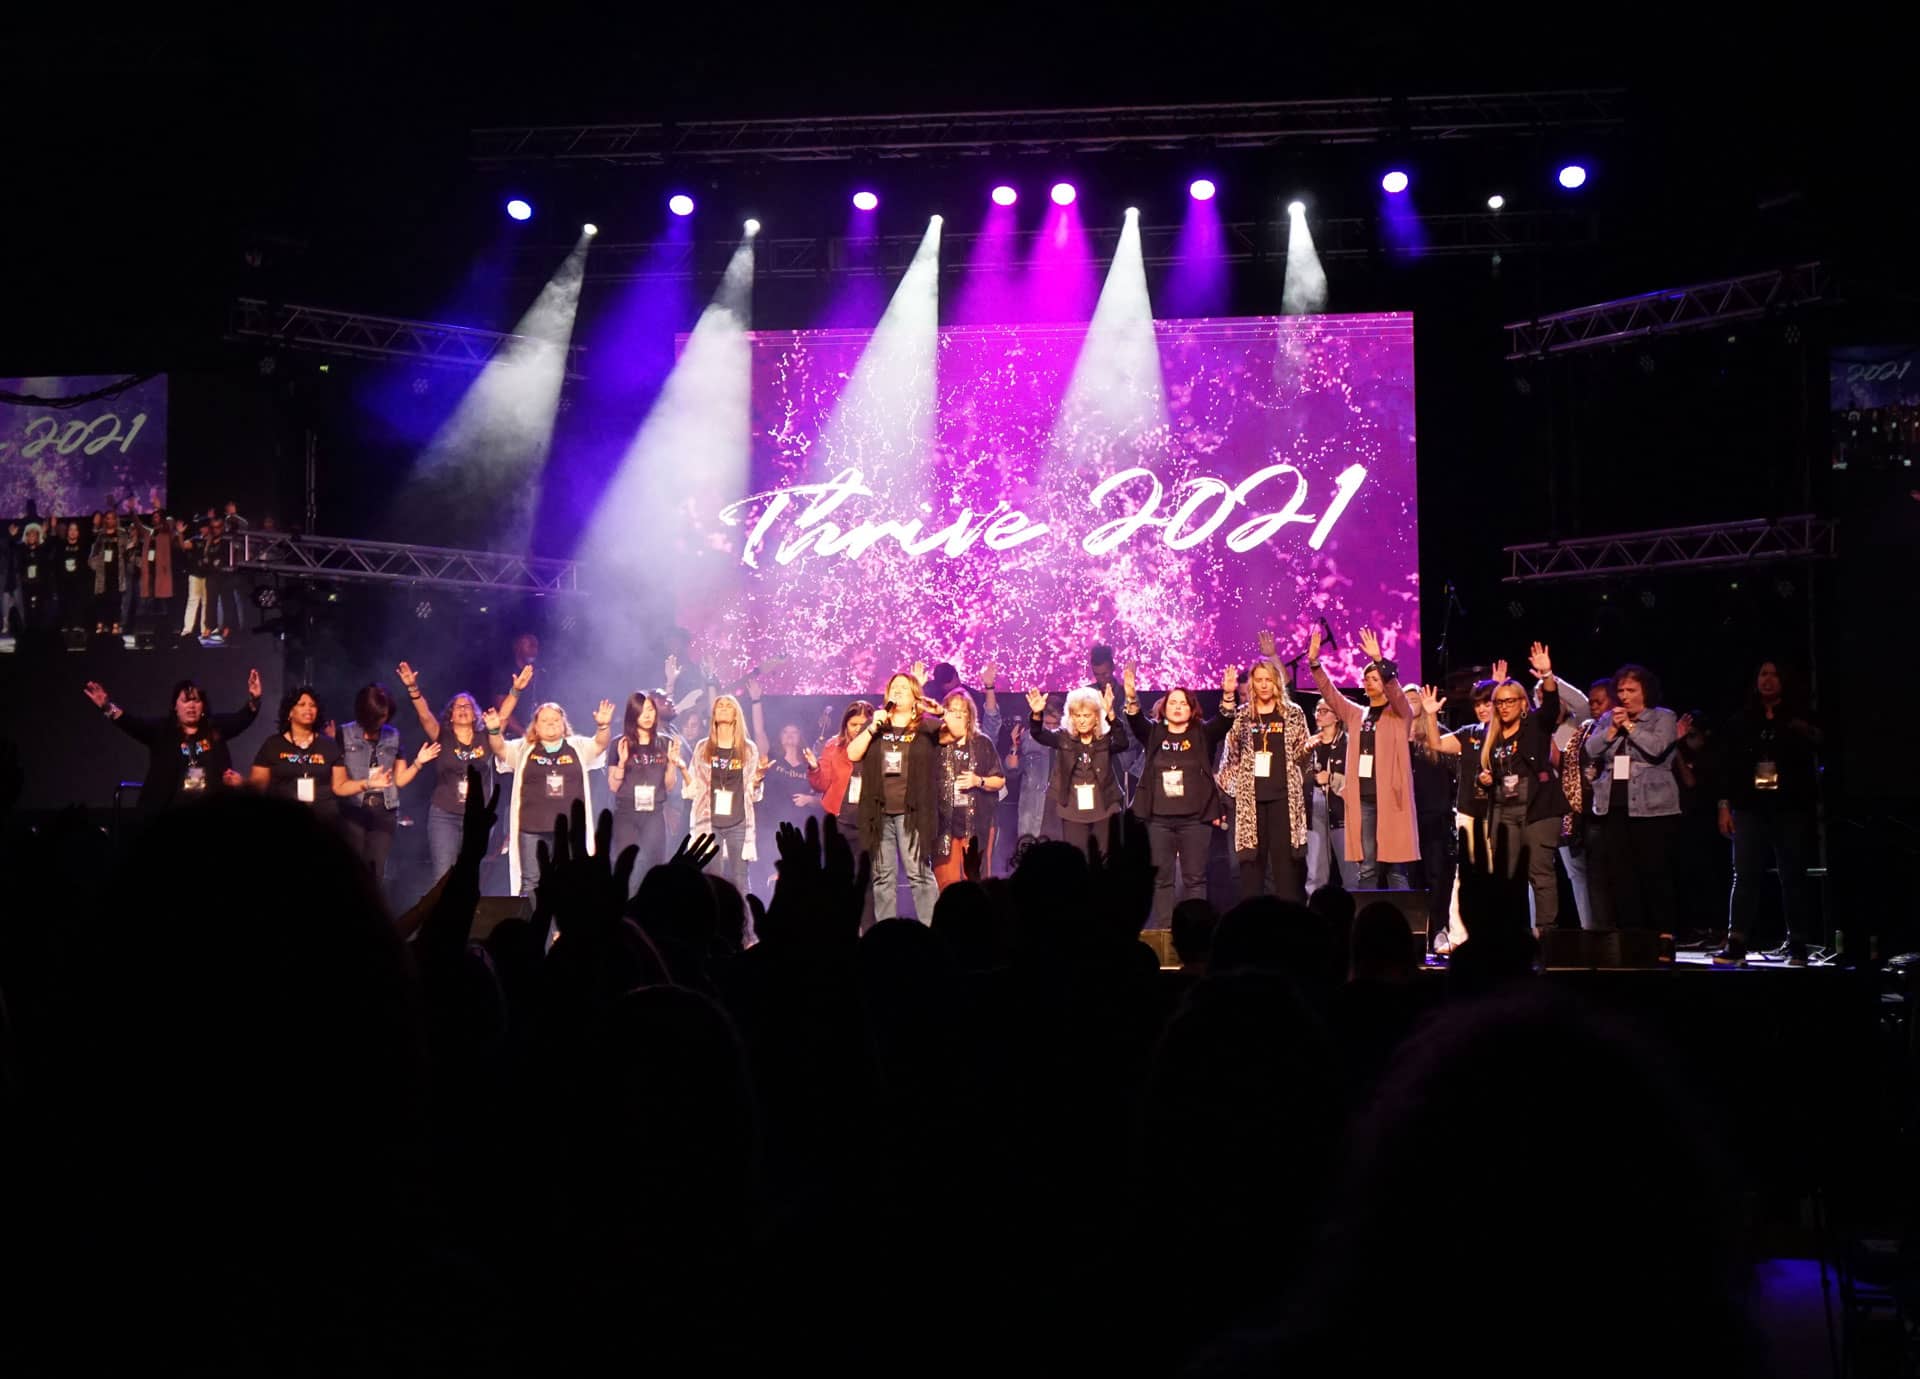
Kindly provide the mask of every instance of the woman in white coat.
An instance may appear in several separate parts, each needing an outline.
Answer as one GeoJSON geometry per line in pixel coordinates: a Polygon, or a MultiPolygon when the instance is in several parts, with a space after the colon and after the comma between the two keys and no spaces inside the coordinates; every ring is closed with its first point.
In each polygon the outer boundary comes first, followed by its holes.
{"type": "Polygon", "coordinates": [[[596,812],[591,772],[603,763],[615,706],[603,698],[595,712],[596,734],[591,738],[574,735],[564,710],[558,703],[542,703],[535,712],[527,737],[507,742],[499,712],[489,709],[484,716],[497,771],[513,775],[509,816],[509,860],[512,892],[517,895],[532,897],[540,879],[537,845],[544,840],[551,851],[555,820],[567,815],[575,801],[583,803],[588,823],[585,842],[589,853],[593,852],[596,812]]]}

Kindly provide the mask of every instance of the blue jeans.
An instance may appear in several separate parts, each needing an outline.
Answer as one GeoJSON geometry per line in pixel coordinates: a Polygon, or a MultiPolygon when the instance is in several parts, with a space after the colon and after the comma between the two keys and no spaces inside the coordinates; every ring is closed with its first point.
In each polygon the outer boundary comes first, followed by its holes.
{"type": "Polygon", "coordinates": [[[904,815],[887,815],[879,847],[872,859],[872,878],[875,921],[898,917],[898,874],[895,855],[904,863],[916,917],[921,923],[930,923],[938,893],[930,859],[922,855],[904,815]]]}
{"type": "Polygon", "coordinates": [[[533,897],[541,875],[537,848],[543,841],[551,852],[554,836],[552,832],[541,833],[524,830],[519,834],[519,844],[521,863],[521,882],[519,893],[522,897],[533,897]]]}
{"type": "Polygon", "coordinates": [[[1362,800],[1362,845],[1363,857],[1356,872],[1356,889],[1407,889],[1409,884],[1405,864],[1397,862],[1379,863],[1377,853],[1377,800],[1362,800]]]}
{"type": "Polygon", "coordinates": [[[713,836],[722,848],[716,863],[718,874],[736,888],[744,901],[747,894],[748,864],[742,852],[749,835],[746,824],[742,822],[713,829],[713,836]]]}
{"type": "Polygon", "coordinates": [[[463,832],[463,816],[430,805],[427,832],[433,878],[435,882],[452,870],[458,858],[463,832]]]}
{"type": "Polygon", "coordinates": [[[1330,879],[1338,878],[1344,888],[1346,884],[1344,859],[1345,827],[1331,828],[1329,822],[1329,797],[1325,791],[1316,789],[1313,795],[1307,840],[1307,890],[1309,895],[1329,884],[1330,879]]]}
{"type": "Polygon", "coordinates": [[[1585,845],[1583,841],[1568,843],[1559,850],[1560,861],[1569,878],[1581,930],[1591,930],[1598,928],[1598,920],[1591,901],[1588,877],[1588,867],[1585,845]]]}

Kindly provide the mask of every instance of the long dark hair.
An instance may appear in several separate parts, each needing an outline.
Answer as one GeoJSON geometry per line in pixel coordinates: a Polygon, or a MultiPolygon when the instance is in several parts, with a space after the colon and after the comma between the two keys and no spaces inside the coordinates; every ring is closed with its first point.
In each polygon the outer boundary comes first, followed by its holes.
{"type": "Polygon", "coordinates": [[[871,719],[876,710],[872,703],[863,699],[857,699],[850,703],[841,717],[838,736],[844,746],[848,742],[848,726],[855,718],[863,715],[871,719]]]}
{"type": "Polygon", "coordinates": [[[354,705],[356,722],[365,732],[374,733],[391,720],[395,701],[385,686],[379,683],[370,683],[362,688],[355,697],[354,705]]]}
{"type": "Polygon", "coordinates": [[[1780,684],[1780,697],[1777,712],[1790,717],[1804,715],[1810,706],[1804,685],[1795,667],[1778,658],[1768,657],[1755,664],[1749,687],[1746,701],[1748,712],[1757,717],[1764,717],[1765,709],[1758,692],[1757,681],[1759,669],[1768,664],[1774,665],[1780,684]]]}
{"type": "Polygon", "coordinates": [[[623,737],[628,741],[630,748],[637,748],[641,745],[637,737],[640,717],[646,705],[652,702],[656,717],[654,726],[649,730],[652,736],[652,745],[657,745],[661,737],[666,721],[659,699],[644,691],[636,690],[631,693],[627,702],[623,722],[623,737]]]}
{"type": "MultiPolygon", "coordinates": [[[[177,732],[182,726],[178,714],[178,703],[183,694],[206,705],[206,697],[203,689],[195,680],[188,678],[175,683],[168,700],[168,714],[177,732]]],[[[202,731],[210,736],[212,731],[206,727],[206,721],[203,713],[202,731]]]]}
{"type": "Polygon", "coordinates": [[[291,711],[302,697],[312,698],[317,708],[316,722],[314,728],[315,734],[319,733],[320,725],[326,721],[323,704],[314,688],[309,685],[301,685],[292,690],[283,698],[278,717],[278,729],[283,736],[291,731],[290,717],[291,711]]]}

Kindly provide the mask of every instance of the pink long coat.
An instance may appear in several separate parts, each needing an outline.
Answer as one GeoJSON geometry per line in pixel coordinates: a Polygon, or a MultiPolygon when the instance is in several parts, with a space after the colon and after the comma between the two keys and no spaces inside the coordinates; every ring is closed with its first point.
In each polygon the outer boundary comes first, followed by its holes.
{"type": "MultiPolygon", "coordinates": [[[[1419,852],[1409,742],[1413,713],[1397,680],[1385,682],[1386,708],[1375,726],[1375,776],[1377,815],[1377,857],[1380,862],[1395,863],[1419,860],[1419,852]]],[[[1336,690],[1323,668],[1311,668],[1320,694],[1346,728],[1348,741],[1357,745],[1367,710],[1336,690]]],[[[1357,825],[1362,809],[1358,771],[1349,768],[1346,772],[1342,796],[1350,822],[1346,832],[1346,859],[1351,862],[1363,861],[1362,831],[1357,825]]]]}

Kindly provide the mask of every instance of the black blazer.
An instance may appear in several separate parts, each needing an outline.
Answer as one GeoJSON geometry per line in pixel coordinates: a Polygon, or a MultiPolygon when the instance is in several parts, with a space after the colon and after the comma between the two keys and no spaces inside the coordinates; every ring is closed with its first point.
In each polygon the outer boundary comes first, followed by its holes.
{"type": "MultiPolygon", "coordinates": [[[[922,718],[908,747],[907,766],[906,826],[916,841],[921,857],[931,862],[938,830],[941,766],[938,739],[940,720],[922,718]]],[[[862,774],[861,798],[858,804],[861,846],[870,853],[877,853],[885,827],[883,755],[872,741],[857,768],[862,774]]]]}
{"type": "MultiPolygon", "coordinates": [[[[157,813],[176,803],[185,773],[186,759],[179,747],[188,740],[179,731],[172,714],[159,718],[140,718],[123,712],[114,722],[122,731],[149,748],[149,758],[139,803],[141,813],[157,813]]],[[[203,755],[209,790],[219,790],[226,770],[233,768],[229,742],[252,726],[260,707],[259,700],[249,700],[245,708],[231,713],[206,716],[199,734],[210,745],[203,755]]]]}
{"type": "MultiPolygon", "coordinates": [[[[1094,753],[1099,812],[1104,816],[1118,812],[1125,803],[1119,782],[1116,756],[1131,745],[1122,719],[1115,713],[1108,718],[1109,731],[1086,746],[1094,753]]],[[[1056,755],[1051,788],[1057,805],[1063,810],[1068,808],[1072,796],[1073,754],[1082,744],[1068,731],[1046,729],[1043,715],[1032,715],[1029,733],[1035,741],[1054,749],[1056,755]]]]}
{"type": "MultiPolygon", "coordinates": [[[[1521,720],[1517,735],[1518,748],[1515,761],[1521,773],[1529,776],[1532,780],[1525,821],[1532,823],[1548,818],[1559,818],[1569,811],[1557,770],[1552,761],[1552,737],[1558,722],[1559,702],[1557,691],[1542,691],[1540,706],[1521,720]]],[[[1476,747],[1473,770],[1476,778],[1480,769],[1480,753],[1476,747]]],[[[1487,728],[1489,733],[1497,734],[1497,720],[1487,728]]]]}
{"type": "MultiPolygon", "coordinates": [[[[1218,790],[1214,769],[1221,746],[1234,724],[1231,715],[1217,714],[1212,717],[1190,725],[1186,736],[1204,745],[1204,757],[1192,764],[1206,784],[1196,819],[1208,821],[1221,817],[1228,811],[1227,801],[1218,790]]],[[[1153,790],[1146,774],[1154,769],[1161,741],[1171,736],[1163,723],[1153,723],[1140,713],[1127,715],[1126,721],[1137,738],[1146,745],[1141,780],[1135,794],[1133,812],[1142,820],[1150,819],[1153,790]]]]}

